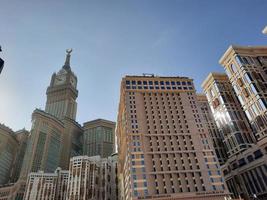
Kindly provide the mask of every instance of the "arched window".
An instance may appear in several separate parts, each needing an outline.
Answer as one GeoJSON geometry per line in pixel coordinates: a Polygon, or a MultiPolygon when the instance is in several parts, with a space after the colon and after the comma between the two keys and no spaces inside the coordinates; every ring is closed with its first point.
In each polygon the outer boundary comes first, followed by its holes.
{"type": "Polygon", "coordinates": [[[237,69],[234,63],[231,64],[231,69],[233,73],[236,73],[237,71],[237,69]]]}

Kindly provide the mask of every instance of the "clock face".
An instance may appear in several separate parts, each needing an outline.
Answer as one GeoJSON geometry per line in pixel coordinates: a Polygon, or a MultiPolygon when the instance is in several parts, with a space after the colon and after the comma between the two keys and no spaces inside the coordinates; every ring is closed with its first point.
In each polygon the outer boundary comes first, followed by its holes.
{"type": "Polygon", "coordinates": [[[55,80],[55,85],[59,85],[64,84],[66,80],[66,76],[57,76],[55,80]]]}
{"type": "Polygon", "coordinates": [[[76,88],[76,79],[73,77],[71,77],[70,81],[73,87],[76,88]]]}

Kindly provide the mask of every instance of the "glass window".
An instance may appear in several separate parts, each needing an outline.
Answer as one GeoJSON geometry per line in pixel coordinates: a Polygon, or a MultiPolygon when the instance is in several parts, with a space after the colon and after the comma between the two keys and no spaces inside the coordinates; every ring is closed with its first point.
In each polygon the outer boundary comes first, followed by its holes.
{"type": "Polygon", "coordinates": [[[242,66],[242,59],[241,61],[240,56],[236,56],[235,59],[239,66],[242,66]]]}
{"type": "Polygon", "coordinates": [[[166,85],[170,85],[170,82],[168,81],[166,81],[166,85]]]}
{"type": "Polygon", "coordinates": [[[264,99],[260,99],[258,100],[260,105],[260,107],[263,109],[261,110],[266,110],[267,108],[267,104],[265,100],[264,99]]]}
{"type": "Polygon", "coordinates": [[[231,64],[231,69],[233,73],[236,73],[237,71],[237,69],[234,63],[231,64]]]}
{"type": "Polygon", "coordinates": [[[229,68],[226,68],[226,73],[229,78],[231,77],[231,72],[230,74],[229,68]]]}
{"type": "Polygon", "coordinates": [[[140,81],[138,81],[137,84],[140,85],[143,83],[140,81]]]}
{"type": "Polygon", "coordinates": [[[254,94],[257,94],[259,91],[257,87],[253,82],[251,85],[250,85],[252,90],[254,94]]]}
{"type": "Polygon", "coordinates": [[[143,84],[146,85],[147,85],[147,81],[143,81],[143,84]]]}
{"type": "Polygon", "coordinates": [[[244,76],[248,83],[250,84],[253,80],[250,74],[249,73],[245,73],[244,76]]]}
{"type": "Polygon", "coordinates": [[[132,81],[132,85],[135,85],[136,83],[136,81],[132,81]]]}
{"type": "Polygon", "coordinates": [[[128,80],[126,80],[126,85],[129,85],[130,83],[130,81],[128,80]]]}

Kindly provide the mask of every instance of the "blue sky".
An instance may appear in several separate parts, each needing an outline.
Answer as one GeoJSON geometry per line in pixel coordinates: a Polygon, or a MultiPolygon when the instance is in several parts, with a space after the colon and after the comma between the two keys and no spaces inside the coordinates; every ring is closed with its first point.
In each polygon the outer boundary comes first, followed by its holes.
{"type": "Polygon", "coordinates": [[[188,76],[194,79],[197,90],[201,92],[201,84],[210,71],[224,71],[218,63],[219,59],[230,44],[245,45],[267,45],[267,36],[262,35],[261,31],[267,23],[267,0],[237,0],[233,1],[197,0],[128,0],[108,0],[104,1],[98,0],[40,1],[2,0],[1,4],[0,21],[0,42],[4,52],[0,54],[6,61],[5,67],[0,76],[0,122],[4,123],[15,130],[25,127],[29,129],[31,125],[31,113],[36,108],[44,108],[46,97],[46,89],[49,84],[52,73],[58,71],[65,61],[65,48],[74,48],[71,63],[72,68],[78,77],[78,87],[79,91],[77,121],[80,123],[97,118],[103,118],[116,121],[121,77],[127,74],[138,75],[145,73],[153,73],[157,75],[182,76],[188,76]]]}

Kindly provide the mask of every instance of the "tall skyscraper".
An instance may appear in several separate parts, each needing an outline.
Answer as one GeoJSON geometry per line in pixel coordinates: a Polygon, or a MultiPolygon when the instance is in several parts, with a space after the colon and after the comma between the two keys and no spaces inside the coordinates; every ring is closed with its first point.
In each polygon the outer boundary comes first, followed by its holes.
{"type": "Polygon", "coordinates": [[[144,76],[127,76],[122,79],[121,86],[120,99],[116,131],[118,144],[119,164],[119,170],[122,175],[123,189],[122,195],[125,200],[143,199],[154,198],[165,200],[172,199],[210,199],[215,200],[220,199],[224,200],[224,195],[227,193],[221,173],[219,163],[210,139],[208,131],[203,121],[203,116],[198,105],[193,80],[186,77],[166,77],[144,76]]]}
{"type": "Polygon", "coordinates": [[[106,120],[102,119],[99,119],[95,120],[84,123],[83,130],[84,130],[83,135],[83,155],[94,156],[100,155],[103,158],[110,156],[115,150],[115,122],[113,122],[106,120]]]}
{"type": "Polygon", "coordinates": [[[230,81],[241,104],[243,109],[247,116],[250,122],[256,137],[259,142],[258,144],[263,146],[267,148],[267,46],[257,47],[252,47],[230,46],[220,60],[220,63],[225,69],[230,81]]]}
{"type": "Polygon", "coordinates": [[[206,123],[206,125],[208,129],[210,137],[213,143],[214,148],[220,164],[221,165],[225,163],[227,159],[227,153],[225,147],[224,143],[223,145],[224,136],[223,138],[223,133],[220,131],[219,130],[217,126],[211,110],[207,99],[205,95],[203,94],[197,94],[197,98],[199,106],[202,112],[204,121],[202,122],[206,123]]]}
{"type": "Polygon", "coordinates": [[[70,67],[70,56],[71,50],[67,50],[66,61],[62,68],[58,73],[54,73],[52,76],[50,85],[47,90],[47,98],[45,111],[38,109],[35,110],[32,115],[32,128],[25,155],[21,177],[26,178],[28,173],[41,170],[45,172],[54,172],[58,166],[64,169],[68,169],[70,157],[82,154],[81,153],[81,147],[80,138],[82,134],[82,127],[75,121],[76,115],[76,109],[77,105],[76,100],[78,93],[77,88],[77,79],[70,67]]]}

